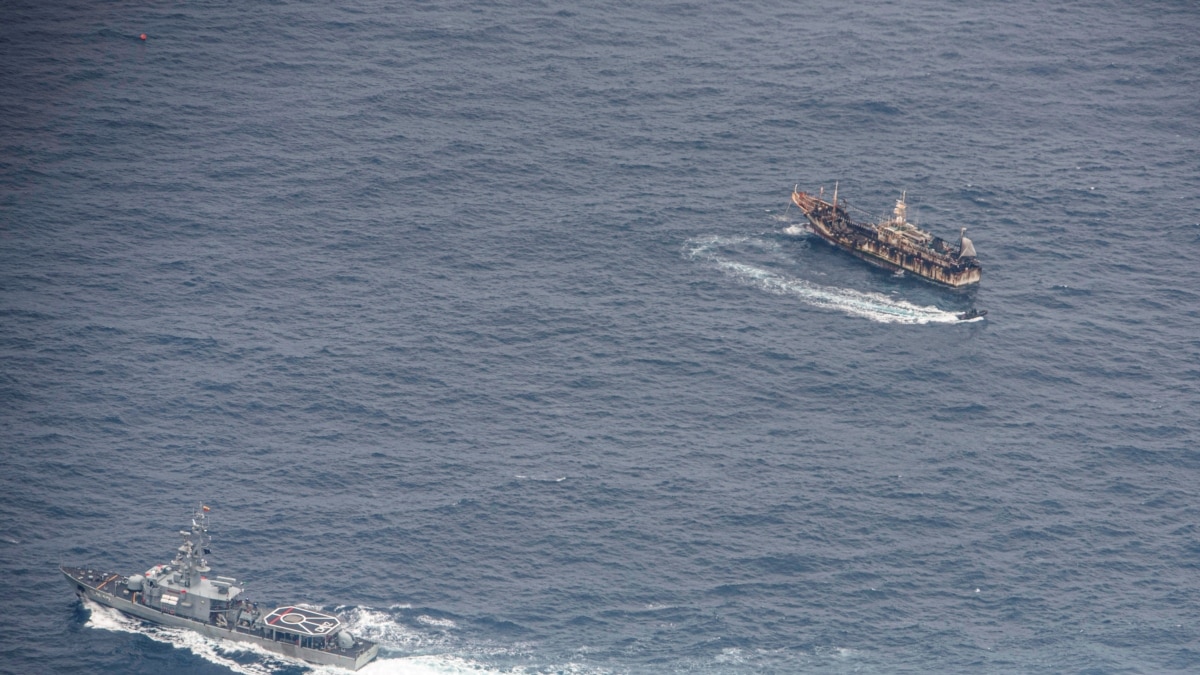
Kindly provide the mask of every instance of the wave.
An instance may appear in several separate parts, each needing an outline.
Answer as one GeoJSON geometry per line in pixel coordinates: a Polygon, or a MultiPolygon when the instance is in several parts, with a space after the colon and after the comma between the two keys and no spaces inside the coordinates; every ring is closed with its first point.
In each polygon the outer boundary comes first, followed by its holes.
{"type": "Polygon", "coordinates": [[[685,244],[685,254],[687,258],[711,263],[734,279],[769,292],[796,298],[811,306],[838,311],[882,323],[923,324],[938,323],[951,324],[960,322],[956,313],[942,310],[934,306],[921,306],[902,300],[890,298],[882,294],[822,285],[761,266],[739,261],[733,258],[739,250],[748,247],[770,252],[779,251],[778,243],[757,237],[744,236],[732,237],[713,235],[689,239],[685,244]]]}

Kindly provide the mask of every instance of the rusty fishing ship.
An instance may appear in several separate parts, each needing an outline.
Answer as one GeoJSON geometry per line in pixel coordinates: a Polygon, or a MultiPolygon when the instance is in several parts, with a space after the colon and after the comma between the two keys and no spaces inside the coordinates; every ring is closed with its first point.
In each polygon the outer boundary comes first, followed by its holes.
{"type": "Polygon", "coordinates": [[[357,670],[376,657],[379,644],[350,635],[339,617],[305,607],[282,606],[266,612],[242,596],[244,589],[235,578],[207,575],[210,571],[205,556],[210,553],[207,516],[210,507],[200,506],[193,515],[190,530],[180,530],[183,540],[172,563],[153,566],[143,574],[125,575],[88,568],[66,566],[59,568],[78,595],[145,621],[168,626],[190,629],[209,637],[253,644],[275,653],[312,663],[357,670]]]}
{"type": "Polygon", "coordinates": [[[838,200],[836,182],[832,201],[825,201],[823,187],[816,196],[794,189],[791,200],[805,215],[816,234],[833,245],[869,262],[891,270],[910,272],[927,281],[953,288],[964,288],[980,282],[981,270],[972,241],[965,236],[966,228],[961,229],[957,248],[948,242],[921,229],[907,220],[906,194],[897,201],[891,218],[884,218],[874,224],[852,218],[849,205],[838,200]]]}

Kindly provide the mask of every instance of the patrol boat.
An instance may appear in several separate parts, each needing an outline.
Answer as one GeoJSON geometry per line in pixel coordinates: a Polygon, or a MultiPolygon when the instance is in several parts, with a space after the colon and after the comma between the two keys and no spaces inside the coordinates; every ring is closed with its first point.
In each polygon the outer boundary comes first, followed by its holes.
{"type": "Polygon", "coordinates": [[[816,234],[833,245],[869,262],[890,270],[911,272],[921,278],[941,285],[958,288],[980,283],[981,269],[973,243],[965,236],[966,228],[961,228],[957,251],[950,243],[919,228],[907,220],[907,207],[905,194],[898,200],[891,217],[874,224],[853,219],[848,211],[849,205],[838,201],[836,182],[832,201],[823,200],[823,187],[818,195],[811,195],[794,188],[791,201],[804,213],[816,234]]]}
{"type": "Polygon", "coordinates": [[[124,575],[94,569],[64,566],[60,568],[79,596],[153,623],[190,629],[209,637],[254,644],[273,652],[312,663],[357,670],[377,656],[379,647],[376,643],[352,636],[339,617],[304,607],[282,606],[265,613],[257,604],[242,597],[244,589],[234,577],[208,576],[210,570],[205,557],[210,553],[207,515],[211,508],[201,505],[192,516],[191,529],[179,531],[184,540],[172,562],[153,566],[143,574],[124,575]]]}

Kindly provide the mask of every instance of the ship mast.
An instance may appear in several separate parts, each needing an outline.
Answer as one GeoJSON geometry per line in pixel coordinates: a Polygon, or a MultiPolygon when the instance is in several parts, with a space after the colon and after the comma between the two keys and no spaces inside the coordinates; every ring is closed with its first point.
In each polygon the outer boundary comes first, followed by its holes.
{"type": "Polygon", "coordinates": [[[208,506],[201,504],[193,514],[191,530],[181,530],[180,534],[184,537],[184,541],[178,549],[178,553],[172,563],[181,575],[180,583],[186,587],[190,587],[199,583],[202,575],[210,571],[204,556],[209,553],[209,545],[211,541],[208,531],[207,514],[210,510],[208,506]]]}
{"type": "Polygon", "coordinates": [[[837,199],[838,185],[838,181],[835,181],[835,187],[833,199],[833,222],[837,222],[837,199]]]}

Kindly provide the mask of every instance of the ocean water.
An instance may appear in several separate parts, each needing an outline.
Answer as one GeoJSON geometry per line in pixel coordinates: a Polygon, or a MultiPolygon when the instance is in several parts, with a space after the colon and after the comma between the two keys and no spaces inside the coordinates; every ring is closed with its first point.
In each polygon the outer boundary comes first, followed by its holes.
{"type": "Polygon", "coordinates": [[[1200,11],[1194,2],[572,3],[4,2],[0,11],[0,662],[11,673],[306,673],[306,665],[134,621],[76,599],[55,567],[77,563],[134,573],[170,557],[191,507],[212,505],[215,570],[248,580],[254,598],[336,609],[385,648],[367,673],[1145,673],[1200,672],[1200,41],[1200,11]],[[983,283],[962,294],[868,267],[807,234],[788,194],[834,186],[854,206],[882,214],[905,189],[918,222],[946,238],[968,226],[984,267],[983,283]],[[956,321],[969,306],[990,310],[986,321],[956,321]]]}

